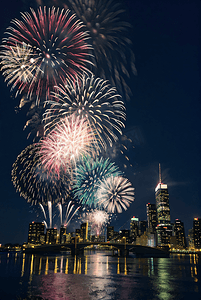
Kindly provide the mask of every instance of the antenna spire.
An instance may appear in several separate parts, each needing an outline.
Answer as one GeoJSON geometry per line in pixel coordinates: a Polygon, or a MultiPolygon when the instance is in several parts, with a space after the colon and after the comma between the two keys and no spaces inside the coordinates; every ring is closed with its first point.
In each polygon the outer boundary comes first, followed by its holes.
{"type": "Polygon", "coordinates": [[[161,174],[161,166],[159,162],[159,183],[162,183],[161,174]]]}

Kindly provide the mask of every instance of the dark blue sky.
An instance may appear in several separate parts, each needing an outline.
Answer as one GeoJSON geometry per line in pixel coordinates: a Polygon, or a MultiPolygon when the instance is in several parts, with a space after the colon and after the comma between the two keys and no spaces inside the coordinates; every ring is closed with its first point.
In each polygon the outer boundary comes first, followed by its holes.
{"type": "MultiPolygon", "coordinates": [[[[162,181],[168,184],[170,198],[171,220],[178,218],[184,222],[186,231],[192,227],[194,217],[201,217],[201,203],[199,186],[201,181],[200,138],[201,129],[200,112],[201,108],[200,95],[200,44],[199,37],[200,1],[180,0],[175,1],[165,0],[156,1],[140,0],[126,0],[125,3],[128,9],[128,15],[133,27],[130,34],[136,59],[137,76],[131,78],[131,83],[133,95],[127,106],[127,130],[135,137],[134,141],[135,149],[129,149],[129,157],[134,166],[132,170],[128,168],[126,172],[135,187],[135,200],[129,209],[118,217],[115,223],[116,229],[120,227],[133,215],[138,216],[141,220],[146,219],[146,203],[155,202],[154,190],[158,180],[158,165],[160,161],[162,168],[162,181]]],[[[0,243],[13,242],[23,242],[27,240],[28,223],[32,221],[35,215],[30,212],[30,208],[26,201],[16,193],[11,181],[11,174],[12,165],[18,155],[31,141],[26,141],[26,134],[22,131],[25,121],[25,116],[20,113],[16,114],[14,109],[17,104],[16,99],[11,98],[10,90],[6,85],[2,76],[0,76],[0,140],[1,144],[0,161],[1,171],[0,176],[0,243]]],[[[12,18],[19,17],[19,12],[24,10],[26,6],[20,0],[4,2],[0,14],[0,31],[1,37],[12,18]]]]}

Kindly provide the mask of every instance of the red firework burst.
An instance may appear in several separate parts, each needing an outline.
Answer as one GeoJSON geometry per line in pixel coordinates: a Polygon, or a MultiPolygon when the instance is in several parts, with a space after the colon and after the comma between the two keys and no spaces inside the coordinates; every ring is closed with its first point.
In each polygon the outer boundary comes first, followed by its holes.
{"type": "Polygon", "coordinates": [[[8,27],[6,32],[6,36],[3,40],[0,53],[1,63],[1,68],[8,84],[12,86],[11,89],[17,89],[16,95],[23,92],[30,98],[35,93],[37,103],[41,101],[40,99],[46,99],[50,97],[50,93],[55,85],[58,85],[61,81],[67,78],[74,81],[74,77],[83,73],[88,73],[91,62],[91,46],[86,42],[89,37],[87,32],[83,30],[83,23],[69,10],[61,9],[53,7],[48,9],[39,7],[36,13],[32,8],[30,13],[26,12],[22,14],[22,20],[15,19],[11,21],[12,26],[8,27]]]}

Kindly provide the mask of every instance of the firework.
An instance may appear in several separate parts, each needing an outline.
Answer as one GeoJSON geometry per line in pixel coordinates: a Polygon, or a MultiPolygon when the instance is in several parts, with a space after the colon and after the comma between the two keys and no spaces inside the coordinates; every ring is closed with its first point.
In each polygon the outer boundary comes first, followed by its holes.
{"type": "Polygon", "coordinates": [[[26,110],[26,116],[27,120],[23,129],[27,134],[27,139],[31,138],[34,142],[38,142],[44,135],[43,112],[44,114],[45,109],[45,105],[41,103],[40,102],[37,106],[35,102],[31,102],[31,106],[29,100],[27,103],[27,99],[21,99],[20,104],[18,110],[22,110],[21,109],[24,105],[26,110]]]}
{"type": "Polygon", "coordinates": [[[113,177],[115,176],[111,176],[102,182],[101,182],[97,191],[97,196],[99,203],[99,205],[104,207],[107,211],[113,213],[116,211],[119,213],[123,212],[122,211],[122,207],[125,211],[129,207],[131,202],[134,201],[134,189],[128,179],[127,179],[120,176],[113,177]]]}
{"type": "Polygon", "coordinates": [[[101,152],[101,153],[104,157],[108,157],[113,160],[116,161],[118,161],[118,165],[119,165],[121,169],[126,169],[131,167],[132,169],[133,165],[132,164],[129,156],[131,155],[131,157],[134,155],[132,150],[135,148],[132,139],[128,138],[129,137],[124,134],[120,136],[119,141],[115,142],[112,147],[107,147],[107,149],[106,150],[101,152]]]}
{"type": "Polygon", "coordinates": [[[48,208],[49,216],[50,224],[50,228],[52,228],[52,205],[51,201],[48,201],[48,208]]]}
{"type": "Polygon", "coordinates": [[[118,167],[108,159],[100,158],[97,157],[94,161],[91,157],[85,157],[76,167],[74,180],[73,189],[74,194],[82,204],[92,206],[96,206],[97,204],[96,192],[97,188],[101,181],[111,176],[115,176],[122,175],[118,167]]]}
{"type": "Polygon", "coordinates": [[[15,82],[20,82],[25,85],[30,83],[33,79],[36,65],[33,64],[34,60],[34,56],[33,51],[31,46],[24,43],[24,42],[21,44],[17,44],[17,43],[12,46],[10,46],[9,51],[7,50],[6,45],[2,51],[1,50],[0,58],[3,59],[2,63],[2,67],[1,69],[9,84],[13,84],[15,82]]]}
{"type": "Polygon", "coordinates": [[[109,144],[111,147],[113,142],[118,140],[118,135],[122,134],[121,128],[125,127],[124,122],[126,118],[125,107],[119,95],[114,87],[111,87],[109,83],[99,78],[83,76],[81,80],[77,79],[76,81],[72,82],[68,80],[65,85],[61,85],[56,88],[57,92],[53,94],[54,100],[48,103],[52,106],[44,113],[45,129],[47,130],[51,129],[56,124],[64,117],[72,115],[76,115],[86,119],[98,142],[104,149],[109,144]]]}
{"type": "Polygon", "coordinates": [[[83,155],[87,155],[94,151],[94,136],[89,127],[85,119],[73,116],[70,118],[65,118],[61,123],[56,126],[54,130],[44,137],[40,143],[41,147],[40,153],[42,157],[42,162],[44,166],[49,172],[53,171],[59,174],[61,168],[65,168],[70,174],[72,169],[76,166],[76,161],[82,158],[83,155]]]}
{"type": "Polygon", "coordinates": [[[97,209],[93,209],[88,212],[83,214],[82,216],[82,220],[85,222],[89,222],[88,223],[91,228],[91,233],[93,233],[97,236],[98,236],[102,233],[103,229],[103,227],[110,222],[110,214],[109,214],[105,211],[97,209]]]}
{"type": "Polygon", "coordinates": [[[69,201],[69,202],[66,208],[65,220],[64,221],[64,226],[67,227],[72,219],[78,211],[80,208],[81,207],[76,207],[75,209],[75,205],[71,202],[73,201],[69,201]]]}
{"type": "Polygon", "coordinates": [[[40,202],[39,205],[44,215],[45,219],[47,219],[46,213],[44,207],[40,202]]]}
{"type": "Polygon", "coordinates": [[[33,204],[41,203],[47,205],[48,201],[54,203],[61,201],[60,199],[67,200],[69,196],[69,179],[65,172],[60,172],[60,176],[54,173],[49,174],[42,165],[40,161],[40,153],[39,155],[40,148],[38,144],[32,144],[24,149],[18,156],[13,166],[12,173],[12,180],[15,187],[18,192],[29,202],[33,204]]]}
{"type": "Polygon", "coordinates": [[[73,201],[69,201],[67,205],[65,202],[62,206],[62,203],[58,203],[57,206],[59,211],[60,223],[61,226],[67,227],[72,219],[80,208],[81,207],[75,207],[75,204],[74,206],[73,201]]]}
{"type": "Polygon", "coordinates": [[[3,40],[2,49],[0,53],[1,63],[2,68],[5,79],[11,87],[12,90],[16,88],[17,90],[16,94],[23,92],[30,97],[35,94],[39,103],[40,99],[50,97],[50,93],[55,85],[57,85],[66,77],[73,81],[75,75],[81,74],[84,72],[89,72],[89,68],[92,63],[90,54],[91,48],[87,41],[89,37],[87,32],[83,30],[83,23],[69,10],[61,9],[53,7],[48,9],[39,7],[36,13],[32,8],[30,13],[26,12],[22,14],[22,20],[15,19],[11,22],[13,26],[7,27],[6,36],[3,40]]]}
{"type": "Polygon", "coordinates": [[[90,34],[93,43],[96,65],[95,74],[100,77],[109,80],[113,85],[118,87],[118,91],[128,99],[130,94],[130,89],[127,83],[128,79],[132,73],[136,74],[135,62],[135,58],[131,48],[131,42],[129,38],[130,27],[131,27],[129,23],[125,21],[127,17],[118,0],[90,0],[92,1],[84,0],[68,0],[69,7],[76,13],[78,17],[82,20],[90,34]]]}

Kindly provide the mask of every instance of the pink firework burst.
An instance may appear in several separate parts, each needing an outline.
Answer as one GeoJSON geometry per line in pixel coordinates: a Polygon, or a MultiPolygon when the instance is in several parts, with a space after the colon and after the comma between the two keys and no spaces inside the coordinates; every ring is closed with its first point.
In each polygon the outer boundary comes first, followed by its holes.
{"type": "Polygon", "coordinates": [[[36,13],[32,8],[30,13],[26,12],[22,14],[22,20],[15,19],[11,21],[12,25],[6,29],[6,36],[3,40],[0,53],[1,63],[1,68],[6,81],[11,85],[11,89],[17,89],[16,95],[19,93],[25,93],[30,98],[35,93],[37,103],[44,99],[50,98],[50,93],[55,85],[57,85],[64,79],[74,80],[75,75],[79,75],[84,72],[89,73],[89,68],[91,64],[91,47],[87,42],[89,37],[87,32],[83,30],[83,23],[69,10],[54,8],[39,7],[36,13]]]}
{"type": "Polygon", "coordinates": [[[92,233],[98,236],[99,235],[103,232],[107,224],[109,224],[111,218],[110,214],[103,210],[95,209],[93,209],[88,212],[83,214],[82,218],[84,222],[88,222],[91,227],[92,233]]]}
{"type": "Polygon", "coordinates": [[[55,171],[58,175],[61,168],[65,168],[70,174],[72,169],[76,165],[76,161],[82,158],[83,155],[88,155],[94,152],[95,147],[95,138],[93,133],[88,125],[88,122],[83,118],[76,117],[73,115],[72,117],[63,119],[55,128],[52,132],[49,133],[46,137],[42,139],[40,143],[41,147],[42,162],[45,168],[47,168],[50,172],[55,171]]]}

